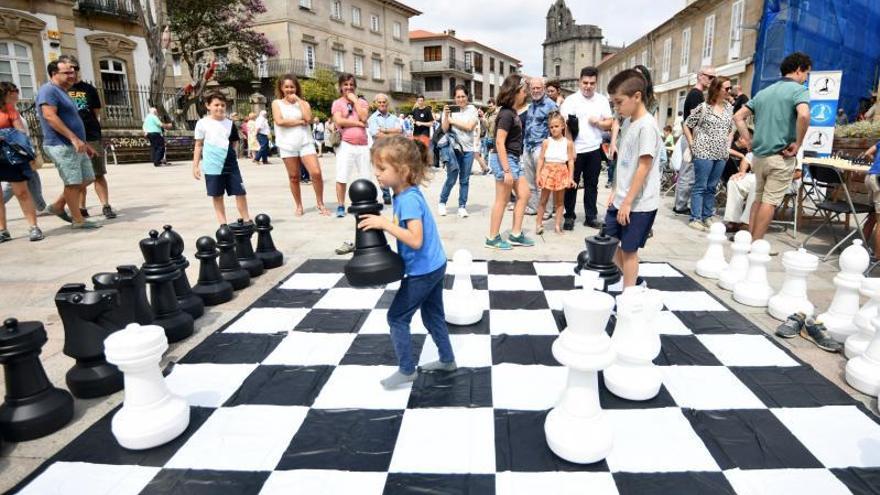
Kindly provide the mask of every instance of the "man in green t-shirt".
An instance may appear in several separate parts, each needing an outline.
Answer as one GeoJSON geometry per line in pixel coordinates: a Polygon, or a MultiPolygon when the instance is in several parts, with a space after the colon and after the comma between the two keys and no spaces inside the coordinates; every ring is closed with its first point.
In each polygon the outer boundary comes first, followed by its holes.
{"type": "Polygon", "coordinates": [[[796,163],[796,156],[802,144],[810,122],[809,93],[804,84],[812,67],[810,56],[800,52],[795,52],[786,57],[780,64],[781,80],[760,91],[735,114],[734,119],[741,138],[754,155],[752,168],[756,176],[755,201],[751,211],[750,229],[753,240],[763,238],[774,215],[775,209],[781,202],[789,189],[796,163]],[[755,116],[754,137],[750,139],[746,121],[751,115],[755,116]]]}
{"type": "Polygon", "coordinates": [[[151,145],[151,160],[156,168],[165,163],[165,142],[163,134],[165,129],[171,128],[173,124],[167,123],[163,123],[158,116],[157,108],[151,107],[147,116],[145,117],[142,128],[151,145]]]}

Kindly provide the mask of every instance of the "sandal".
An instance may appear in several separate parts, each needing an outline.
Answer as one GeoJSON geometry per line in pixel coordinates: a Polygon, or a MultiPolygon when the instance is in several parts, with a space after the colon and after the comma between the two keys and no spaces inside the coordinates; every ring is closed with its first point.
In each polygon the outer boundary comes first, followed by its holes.
{"type": "Polygon", "coordinates": [[[542,226],[538,226],[535,231],[535,235],[539,235],[537,236],[543,235],[544,231],[544,227],[542,226]]]}

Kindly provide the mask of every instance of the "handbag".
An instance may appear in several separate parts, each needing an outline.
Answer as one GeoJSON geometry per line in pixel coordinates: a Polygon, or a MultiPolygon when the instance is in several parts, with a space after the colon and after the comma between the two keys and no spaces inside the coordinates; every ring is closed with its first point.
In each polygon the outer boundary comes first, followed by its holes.
{"type": "Polygon", "coordinates": [[[326,139],[325,141],[328,147],[334,148],[338,146],[341,142],[341,132],[334,125],[334,130],[326,134],[326,139]]]}

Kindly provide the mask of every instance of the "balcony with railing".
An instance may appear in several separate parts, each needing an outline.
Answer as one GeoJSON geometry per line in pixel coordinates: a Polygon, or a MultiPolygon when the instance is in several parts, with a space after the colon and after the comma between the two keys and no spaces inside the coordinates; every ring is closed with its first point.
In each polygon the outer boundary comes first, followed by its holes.
{"type": "Polygon", "coordinates": [[[411,72],[416,73],[427,73],[448,72],[452,71],[467,74],[474,72],[471,66],[460,60],[447,59],[443,59],[438,61],[411,60],[411,72]]]}
{"type": "Polygon", "coordinates": [[[399,94],[414,95],[420,94],[424,92],[424,83],[420,81],[398,80],[391,80],[389,89],[391,93],[399,94]]]}
{"type": "Polygon", "coordinates": [[[90,15],[100,15],[121,18],[131,21],[136,21],[138,16],[134,3],[135,0],[77,0],[76,5],[79,12],[90,15]]]}
{"type": "Polygon", "coordinates": [[[252,69],[258,78],[273,78],[289,73],[301,77],[311,78],[315,76],[318,71],[328,71],[335,75],[339,74],[334,65],[315,62],[310,62],[301,59],[275,58],[253,64],[252,69]]]}

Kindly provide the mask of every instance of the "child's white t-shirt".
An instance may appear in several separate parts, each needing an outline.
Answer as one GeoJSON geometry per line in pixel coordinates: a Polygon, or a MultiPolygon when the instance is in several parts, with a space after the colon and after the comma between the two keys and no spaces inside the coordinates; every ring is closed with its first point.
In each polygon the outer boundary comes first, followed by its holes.
{"type": "Polygon", "coordinates": [[[201,169],[204,174],[213,175],[221,175],[228,153],[230,142],[230,137],[233,123],[230,119],[218,120],[207,116],[200,119],[197,123],[194,132],[194,139],[203,141],[201,169]]]}
{"type": "Polygon", "coordinates": [[[615,176],[616,189],[613,203],[614,207],[619,209],[628,194],[638,166],[640,157],[648,155],[653,157],[653,164],[641,191],[634,198],[631,207],[632,212],[645,212],[659,209],[660,193],[660,169],[661,153],[665,153],[660,131],[653,116],[648,113],[641,118],[633,122],[628,118],[624,120],[620,132],[620,143],[618,147],[619,156],[615,176]]]}

